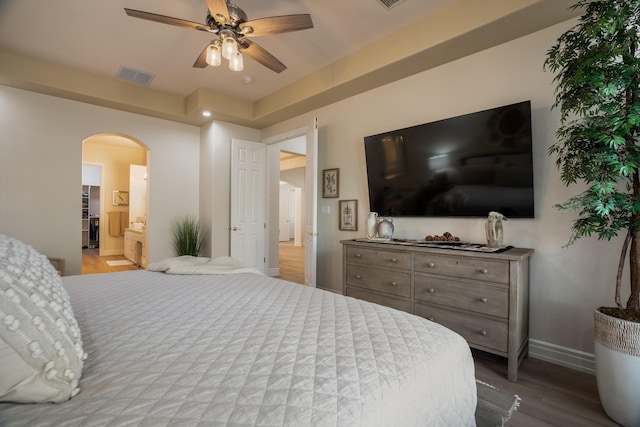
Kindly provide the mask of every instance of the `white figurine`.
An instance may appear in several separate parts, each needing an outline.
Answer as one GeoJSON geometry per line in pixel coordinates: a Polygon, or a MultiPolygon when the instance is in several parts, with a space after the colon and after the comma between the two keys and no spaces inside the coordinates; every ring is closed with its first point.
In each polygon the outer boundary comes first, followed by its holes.
{"type": "Polygon", "coordinates": [[[368,217],[366,225],[367,227],[367,236],[365,236],[369,239],[373,239],[377,237],[377,223],[378,213],[374,212],[370,212],[369,216],[368,217]]]}

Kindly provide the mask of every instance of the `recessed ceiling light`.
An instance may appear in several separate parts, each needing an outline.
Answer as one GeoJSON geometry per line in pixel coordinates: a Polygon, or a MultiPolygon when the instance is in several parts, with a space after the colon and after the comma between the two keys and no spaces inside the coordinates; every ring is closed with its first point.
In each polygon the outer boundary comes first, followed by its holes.
{"type": "Polygon", "coordinates": [[[242,77],[242,79],[245,84],[249,84],[253,82],[254,81],[253,77],[249,75],[246,75],[242,77]]]}
{"type": "Polygon", "coordinates": [[[203,110],[201,114],[203,115],[201,116],[207,117],[211,117],[212,113],[211,112],[207,110],[203,110]]]}

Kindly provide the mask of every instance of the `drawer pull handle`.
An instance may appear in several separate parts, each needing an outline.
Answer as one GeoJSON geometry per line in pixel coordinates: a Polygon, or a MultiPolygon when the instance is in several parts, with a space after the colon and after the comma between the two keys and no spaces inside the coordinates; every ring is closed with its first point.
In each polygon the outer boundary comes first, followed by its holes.
{"type": "Polygon", "coordinates": [[[480,333],[481,336],[485,336],[487,335],[487,331],[485,330],[481,330],[480,333]]]}
{"type": "Polygon", "coordinates": [[[391,261],[391,262],[396,263],[397,261],[397,259],[396,258],[392,258],[391,261]]]}
{"type": "Polygon", "coordinates": [[[488,269],[484,268],[482,270],[481,268],[481,273],[484,274],[488,274],[488,269]]]}
{"type": "Polygon", "coordinates": [[[392,281],[391,284],[392,286],[397,287],[397,282],[396,281],[392,281]]]}
{"type": "Polygon", "coordinates": [[[429,289],[428,290],[429,293],[434,293],[435,291],[435,289],[431,288],[429,289]]]}
{"type": "Polygon", "coordinates": [[[361,279],[361,275],[357,274],[355,276],[356,279],[361,279]]]}
{"type": "Polygon", "coordinates": [[[427,264],[429,268],[435,268],[435,263],[431,262],[430,262],[427,264]]]}
{"type": "Polygon", "coordinates": [[[481,302],[483,303],[487,303],[488,299],[486,297],[482,297],[484,298],[481,298],[481,302]]]}
{"type": "Polygon", "coordinates": [[[355,254],[356,259],[357,258],[361,258],[361,254],[355,254]]]}

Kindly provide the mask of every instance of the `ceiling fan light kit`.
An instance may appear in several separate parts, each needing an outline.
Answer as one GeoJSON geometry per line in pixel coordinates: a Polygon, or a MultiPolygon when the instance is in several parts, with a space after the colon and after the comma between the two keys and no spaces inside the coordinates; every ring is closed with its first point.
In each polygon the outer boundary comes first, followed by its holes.
{"type": "Polygon", "coordinates": [[[208,65],[213,66],[217,66],[221,65],[222,54],[221,53],[221,48],[217,43],[213,43],[208,46],[206,57],[206,61],[208,65]]]}
{"type": "Polygon", "coordinates": [[[231,35],[221,34],[223,38],[222,43],[222,55],[225,59],[230,60],[238,51],[237,44],[235,40],[231,35]]]}
{"type": "Polygon", "coordinates": [[[152,13],[124,8],[127,15],[138,18],[185,28],[212,33],[218,35],[202,51],[192,66],[196,68],[205,68],[209,66],[220,66],[222,57],[229,60],[229,68],[233,71],[243,71],[243,52],[259,63],[277,73],[284,71],[287,67],[274,56],[254,42],[248,38],[253,37],[290,32],[313,28],[313,23],[309,14],[302,14],[267,17],[249,21],[247,16],[243,10],[225,0],[206,0],[208,12],[205,24],[165,16],[152,13]]]}
{"type": "Polygon", "coordinates": [[[241,53],[240,52],[236,52],[231,58],[229,61],[229,68],[233,71],[242,71],[243,69],[243,57],[241,53]]]}

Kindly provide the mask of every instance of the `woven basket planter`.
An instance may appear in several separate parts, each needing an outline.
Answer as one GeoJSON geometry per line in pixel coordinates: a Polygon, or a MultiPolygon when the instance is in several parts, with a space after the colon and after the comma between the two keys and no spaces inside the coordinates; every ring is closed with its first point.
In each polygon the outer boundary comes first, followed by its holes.
{"type": "Polygon", "coordinates": [[[596,373],[599,394],[604,409],[608,416],[618,423],[624,426],[640,426],[640,323],[628,321],[606,315],[595,309],[594,316],[594,334],[596,373]]]}

